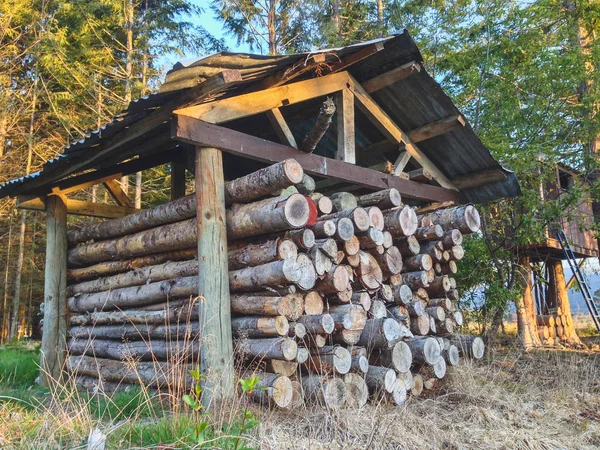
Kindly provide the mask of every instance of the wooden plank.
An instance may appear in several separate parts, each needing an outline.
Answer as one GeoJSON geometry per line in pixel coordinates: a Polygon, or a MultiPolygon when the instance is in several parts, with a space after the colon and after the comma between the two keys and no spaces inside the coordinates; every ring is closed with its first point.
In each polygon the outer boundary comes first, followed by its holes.
{"type": "Polygon", "coordinates": [[[415,143],[423,141],[442,134],[448,133],[458,128],[462,128],[466,125],[466,121],[462,115],[454,115],[428,124],[410,131],[407,133],[410,139],[415,143]]]}
{"type": "Polygon", "coordinates": [[[258,88],[254,88],[254,91],[258,91],[272,88],[280,86],[315,68],[319,65],[325,63],[326,59],[326,53],[316,53],[303,58],[291,67],[282,70],[265,78],[260,84],[258,88]]]}
{"type": "Polygon", "coordinates": [[[201,371],[206,377],[203,381],[202,403],[205,411],[215,406],[215,402],[233,398],[235,391],[233,379],[233,355],[230,304],[225,211],[224,177],[221,150],[214,148],[205,148],[197,147],[196,154],[195,182],[196,186],[198,251],[198,276],[199,310],[202,348],[201,357],[201,371]]]}
{"type": "MultiPolygon", "coordinates": [[[[116,218],[124,216],[141,211],[130,207],[118,206],[101,203],[97,203],[71,199],[61,196],[66,205],[68,214],[77,215],[106,218],[116,218]]],[[[33,210],[38,211],[42,211],[46,210],[47,198],[55,197],[55,194],[47,197],[39,197],[17,196],[17,209],[33,210]]]]}
{"type": "Polygon", "coordinates": [[[269,121],[274,129],[281,143],[289,146],[294,148],[298,148],[298,146],[294,136],[286,122],[279,108],[275,108],[266,112],[267,117],[269,121]]]}
{"type": "Polygon", "coordinates": [[[381,132],[389,139],[404,144],[406,151],[425,169],[430,172],[438,183],[443,187],[450,189],[456,189],[448,179],[410,139],[406,133],[400,129],[388,115],[381,108],[352,76],[348,75],[350,88],[353,92],[360,108],[381,132]]]}
{"type": "Polygon", "coordinates": [[[384,42],[375,42],[375,43],[368,45],[357,51],[347,56],[337,63],[334,63],[331,68],[331,73],[339,72],[346,69],[352,65],[362,60],[367,58],[380,51],[384,50],[384,42]]]}
{"type": "Polygon", "coordinates": [[[401,152],[396,161],[394,165],[394,175],[398,176],[403,172],[411,157],[411,156],[408,152],[404,151],[402,152],[401,152]]]}
{"type": "Polygon", "coordinates": [[[423,214],[435,211],[439,209],[450,207],[454,205],[456,203],[449,201],[447,202],[442,202],[434,203],[425,207],[416,210],[414,211],[418,214],[423,214]]]}
{"type": "Polygon", "coordinates": [[[63,366],[66,354],[67,320],[68,312],[66,291],[67,269],[67,208],[60,196],[50,196],[47,201],[46,233],[46,252],[44,290],[44,323],[42,335],[40,366],[40,385],[45,387],[56,386],[61,383],[63,366]]]}
{"type": "Polygon", "coordinates": [[[485,170],[454,178],[450,181],[459,189],[462,190],[505,180],[508,176],[500,169],[491,169],[489,170],[485,170]]]}
{"type": "Polygon", "coordinates": [[[428,171],[422,168],[419,168],[408,172],[409,179],[412,180],[420,182],[429,182],[433,179],[432,174],[428,171]]]}
{"type": "Polygon", "coordinates": [[[62,178],[84,169],[93,167],[93,163],[112,153],[118,154],[120,150],[125,151],[135,139],[141,138],[156,128],[168,122],[173,114],[173,110],[201,100],[241,81],[242,77],[239,70],[225,70],[210,78],[197,87],[185,90],[151,113],[110,138],[102,140],[99,146],[94,149],[93,153],[88,154],[79,161],[75,161],[66,167],[56,170],[49,166],[43,166],[47,171],[45,177],[39,177],[28,182],[28,191],[48,183],[47,177],[62,178]]]}
{"type": "Polygon", "coordinates": [[[410,198],[433,201],[444,201],[451,200],[458,203],[459,198],[458,192],[440,187],[427,185],[399,178],[395,176],[374,171],[370,169],[304,152],[273,142],[182,115],[177,115],[173,118],[171,136],[175,139],[192,144],[218,148],[224,151],[260,161],[274,163],[289,158],[296,159],[302,166],[306,173],[320,177],[331,178],[377,190],[395,187],[403,195],[410,198]]]}
{"type": "Polygon", "coordinates": [[[171,200],[172,200],[186,196],[186,162],[183,157],[172,161],[171,164],[171,200]]]}
{"type": "Polygon", "coordinates": [[[355,137],[354,102],[354,97],[351,91],[345,89],[336,93],[334,97],[337,115],[337,146],[336,159],[347,162],[356,165],[355,137]]]}
{"type": "Polygon", "coordinates": [[[420,72],[421,68],[420,64],[414,61],[412,61],[401,66],[384,73],[362,83],[362,85],[366,92],[371,93],[393,84],[414,74],[420,72]]]}
{"type": "Polygon", "coordinates": [[[119,182],[113,179],[103,182],[104,185],[110,194],[119,206],[122,206],[130,208],[135,208],[134,204],[128,197],[123,190],[119,182]]]}
{"type": "Polygon", "coordinates": [[[349,80],[347,72],[341,72],[322,77],[298,82],[261,91],[248,93],[233,97],[221,99],[216,102],[207,103],[176,110],[174,113],[218,124],[266,112],[273,109],[328,95],[346,88],[346,84],[349,80]]]}

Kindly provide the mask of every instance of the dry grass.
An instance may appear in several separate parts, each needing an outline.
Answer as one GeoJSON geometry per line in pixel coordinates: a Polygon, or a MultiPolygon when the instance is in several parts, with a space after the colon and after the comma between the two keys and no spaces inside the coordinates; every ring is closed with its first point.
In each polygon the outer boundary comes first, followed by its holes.
{"type": "MultiPolygon", "coordinates": [[[[289,411],[253,409],[261,421],[258,434],[243,442],[245,446],[266,449],[512,449],[600,449],[600,354],[569,351],[537,351],[525,353],[513,348],[494,351],[487,361],[474,364],[464,360],[459,368],[449,370],[449,378],[438,392],[412,399],[404,408],[370,404],[362,410],[329,411],[317,407],[289,411]]],[[[60,391],[35,397],[26,402],[0,400],[0,449],[64,449],[85,448],[89,431],[99,427],[108,437],[108,448],[193,448],[187,430],[193,424],[192,415],[181,410],[175,413],[158,407],[153,393],[144,389],[136,399],[92,396],[79,392],[69,382],[60,391]],[[100,412],[97,404],[104,401],[107,408],[100,412]],[[170,443],[167,447],[157,443],[170,443]]],[[[216,429],[233,419],[227,414],[228,418],[215,416],[216,429]]],[[[228,409],[239,412],[243,402],[237,399],[228,409]]]]}

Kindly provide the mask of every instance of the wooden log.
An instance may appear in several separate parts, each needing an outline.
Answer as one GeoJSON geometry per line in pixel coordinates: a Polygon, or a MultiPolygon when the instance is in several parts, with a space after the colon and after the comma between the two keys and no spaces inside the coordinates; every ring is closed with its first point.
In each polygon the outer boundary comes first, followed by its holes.
{"type": "Polygon", "coordinates": [[[391,348],[402,338],[402,330],[396,319],[384,318],[379,319],[368,319],[362,332],[359,340],[358,345],[371,349],[376,349],[391,348]]]}
{"type": "Polygon", "coordinates": [[[240,339],[236,341],[236,351],[248,358],[267,359],[278,359],[292,361],[296,358],[298,350],[296,342],[288,337],[282,337],[280,338],[248,339],[240,339]]]}
{"type": "Polygon", "coordinates": [[[253,293],[248,294],[235,294],[231,295],[231,311],[238,314],[252,315],[284,316],[290,320],[296,320],[304,313],[304,301],[301,294],[289,294],[284,296],[274,295],[270,296],[253,293]]]}
{"type": "Polygon", "coordinates": [[[358,255],[358,253],[360,249],[360,243],[357,237],[353,235],[353,237],[348,240],[349,241],[344,242],[344,252],[345,252],[347,256],[351,256],[358,255]]]}
{"type": "Polygon", "coordinates": [[[323,103],[320,109],[315,123],[302,142],[299,148],[305,152],[311,153],[316,149],[317,145],[331,124],[332,117],[336,110],[335,104],[331,98],[327,98],[323,103]]]}
{"type": "Polygon", "coordinates": [[[555,317],[552,315],[539,315],[535,318],[538,326],[543,326],[554,327],[556,324],[555,317]]]}
{"type": "Polygon", "coordinates": [[[352,355],[352,360],[351,367],[350,371],[354,373],[364,374],[367,373],[369,366],[368,358],[364,355],[352,355]]]}
{"type": "Polygon", "coordinates": [[[329,196],[333,206],[333,212],[339,212],[347,210],[356,208],[358,206],[357,201],[354,195],[348,192],[336,192],[329,196]]]}
{"type": "Polygon", "coordinates": [[[461,335],[452,335],[447,337],[451,343],[456,346],[459,350],[460,354],[465,357],[473,358],[478,360],[482,358],[484,354],[485,350],[485,344],[483,340],[477,336],[461,335]]]}
{"type": "Polygon", "coordinates": [[[370,364],[368,370],[365,376],[365,382],[372,392],[384,392],[382,391],[392,393],[397,383],[397,377],[394,370],[386,367],[371,365],[370,364]]]}
{"type": "Polygon", "coordinates": [[[414,256],[420,254],[420,243],[414,235],[411,235],[406,237],[402,237],[395,240],[395,244],[399,249],[403,257],[404,256],[414,256]]]}
{"type": "MultiPolygon", "coordinates": [[[[432,335],[436,335],[438,332],[438,322],[435,321],[433,317],[432,317],[427,314],[430,324],[430,329],[429,334],[432,335]]],[[[442,328],[442,323],[440,323],[440,331],[442,328]]],[[[444,323],[443,321],[444,326],[446,325],[445,321],[444,323]]]]}
{"type": "Polygon", "coordinates": [[[317,274],[314,265],[308,255],[301,253],[296,257],[296,262],[299,267],[300,271],[300,279],[295,283],[301,290],[306,291],[310,290],[315,286],[317,278],[317,274]]]}
{"type": "Polygon", "coordinates": [[[327,341],[326,335],[322,334],[307,334],[307,335],[303,341],[303,342],[309,349],[321,348],[326,345],[327,341]]]}
{"type": "Polygon", "coordinates": [[[333,220],[325,220],[321,221],[317,221],[311,228],[316,238],[321,238],[319,239],[331,237],[335,235],[337,229],[336,224],[333,220]]]}
{"type": "Polygon", "coordinates": [[[439,296],[444,296],[451,288],[449,277],[445,276],[439,276],[434,278],[433,282],[430,282],[426,289],[429,294],[430,295],[438,297],[439,296]]]}
{"type": "Polygon", "coordinates": [[[335,266],[320,279],[315,283],[315,289],[323,294],[330,294],[344,291],[349,288],[350,284],[349,273],[344,265],[335,266]]]}
{"type": "Polygon", "coordinates": [[[310,205],[308,199],[300,194],[292,194],[286,197],[268,199],[248,204],[234,204],[227,212],[227,233],[229,239],[239,239],[247,237],[305,227],[309,221],[310,211],[310,205]]]}
{"type": "Polygon", "coordinates": [[[393,246],[385,250],[384,254],[379,254],[375,253],[373,255],[380,267],[384,278],[388,278],[393,275],[399,274],[403,268],[403,260],[400,252],[397,247],[393,246]]]}
{"type": "Polygon", "coordinates": [[[297,371],[298,367],[298,362],[286,361],[273,359],[273,360],[266,361],[265,368],[268,373],[277,374],[282,375],[286,377],[290,377],[294,375],[297,371]]]}
{"type": "Polygon", "coordinates": [[[309,252],[309,257],[313,263],[317,276],[322,276],[326,273],[330,271],[333,265],[332,259],[328,255],[315,245],[309,252]]]}
{"type": "Polygon", "coordinates": [[[338,409],[344,406],[346,395],[346,386],[342,379],[319,375],[303,375],[301,379],[302,387],[306,397],[312,402],[316,402],[333,409],[338,409]]]}
{"type": "Polygon", "coordinates": [[[410,318],[410,329],[413,334],[420,336],[424,336],[428,334],[431,326],[428,314],[423,314],[423,315],[410,318]]]}
{"type": "Polygon", "coordinates": [[[382,284],[381,288],[379,290],[376,295],[378,299],[379,299],[385,303],[392,303],[394,299],[394,295],[393,290],[391,285],[387,284],[382,284]]]}
{"type": "Polygon", "coordinates": [[[454,319],[456,326],[462,326],[464,322],[464,320],[462,312],[458,310],[456,310],[452,312],[451,318],[454,319]]]}
{"type": "Polygon", "coordinates": [[[447,298],[452,299],[450,300],[456,301],[460,299],[460,297],[459,293],[457,289],[452,289],[446,293],[447,298]]]}
{"type": "Polygon", "coordinates": [[[445,312],[443,308],[439,306],[434,306],[432,307],[427,307],[425,310],[429,316],[433,318],[436,321],[441,322],[445,321],[446,317],[446,316],[445,312]]]}
{"type": "Polygon", "coordinates": [[[371,308],[369,311],[369,318],[378,319],[387,317],[388,314],[387,309],[384,302],[380,300],[374,300],[372,303],[371,308]]]}
{"type": "Polygon", "coordinates": [[[376,206],[371,206],[365,208],[370,218],[370,223],[372,227],[380,231],[383,231],[385,226],[383,213],[381,209],[376,206]]]}
{"type": "Polygon", "coordinates": [[[441,359],[442,359],[440,346],[434,338],[427,337],[425,338],[417,338],[404,341],[409,347],[411,351],[413,362],[413,364],[422,365],[426,364],[429,365],[434,365],[441,359]]]}
{"type": "Polygon", "coordinates": [[[247,317],[236,317],[231,320],[233,335],[236,337],[261,338],[279,336],[287,336],[289,332],[289,322],[284,316],[268,317],[247,317]]]}
{"type": "Polygon", "coordinates": [[[458,267],[455,261],[451,260],[446,263],[445,263],[440,264],[440,267],[439,274],[444,275],[452,275],[457,273],[458,271],[458,267]]]}
{"type": "Polygon", "coordinates": [[[445,250],[449,250],[453,247],[462,245],[463,239],[462,233],[457,229],[445,231],[443,236],[441,240],[443,246],[445,250]]]}
{"type": "Polygon", "coordinates": [[[336,223],[336,230],[334,235],[335,239],[339,241],[346,242],[350,241],[354,236],[354,226],[352,221],[348,218],[339,218],[336,223]]]}
{"type": "Polygon", "coordinates": [[[413,293],[409,286],[405,284],[401,284],[393,287],[393,304],[400,305],[408,305],[408,303],[412,301],[413,297],[413,293]]]}
{"type": "Polygon", "coordinates": [[[418,301],[413,301],[406,304],[407,310],[412,318],[421,316],[425,314],[425,310],[424,306],[422,302],[417,300],[418,301]]]}
{"type": "Polygon", "coordinates": [[[395,388],[393,392],[387,396],[392,403],[397,406],[402,406],[406,403],[407,397],[407,392],[405,388],[398,383],[395,388]]]}
{"type": "Polygon", "coordinates": [[[102,262],[91,266],[79,268],[72,268],[67,270],[67,276],[69,280],[73,280],[80,281],[118,274],[149,266],[161,264],[170,261],[190,260],[198,256],[196,247],[167,253],[162,253],[139,257],[129,260],[102,262]]]}
{"type": "Polygon", "coordinates": [[[325,215],[330,214],[333,210],[333,205],[330,198],[323,195],[319,193],[314,193],[309,196],[315,203],[318,209],[320,215],[325,215]]]}
{"type": "Polygon", "coordinates": [[[389,209],[401,206],[401,196],[397,189],[392,188],[363,195],[357,198],[358,206],[365,207],[372,206],[376,206],[383,210],[385,209],[389,209]]]}
{"type": "Polygon", "coordinates": [[[425,215],[435,224],[439,224],[446,230],[457,229],[463,234],[470,234],[479,231],[481,224],[479,213],[473,205],[463,205],[455,207],[438,210],[425,215]]]}
{"type": "Polygon", "coordinates": [[[404,266],[403,268],[405,272],[428,271],[432,269],[433,265],[433,261],[430,255],[426,254],[420,254],[415,256],[404,258],[404,266]]]}
{"type": "Polygon", "coordinates": [[[307,229],[296,230],[292,230],[288,231],[284,234],[284,238],[292,240],[298,247],[307,250],[311,249],[315,244],[315,236],[311,229],[305,228],[307,229]]]}
{"type": "Polygon", "coordinates": [[[414,379],[413,375],[410,371],[405,372],[401,372],[397,374],[397,381],[399,385],[403,387],[406,391],[410,391],[413,389],[414,383],[414,379]]]}
{"type": "Polygon", "coordinates": [[[253,389],[249,396],[256,402],[262,404],[268,404],[272,403],[282,408],[286,408],[290,406],[293,399],[293,388],[292,381],[286,376],[275,373],[245,371],[240,374],[241,379],[248,379],[254,376],[259,378],[259,385],[263,387],[262,389],[253,389]]]}
{"type": "Polygon", "coordinates": [[[391,233],[389,231],[385,230],[383,232],[384,240],[382,245],[386,250],[394,245],[393,237],[391,233]]]}
{"type": "Polygon", "coordinates": [[[147,386],[156,387],[167,385],[168,386],[180,386],[184,388],[191,385],[192,379],[188,372],[188,366],[185,364],[172,364],[164,362],[139,362],[134,365],[108,359],[85,356],[69,356],[66,361],[66,366],[67,370],[73,373],[93,377],[100,377],[105,380],[129,383],[134,384],[139,386],[140,382],[147,386]]]}
{"type": "Polygon", "coordinates": [[[421,375],[419,374],[414,374],[413,379],[413,387],[411,390],[411,394],[415,396],[420,396],[424,388],[424,381],[421,375]]]}
{"type": "Polygon", "coordinates": [[[300,183],[294,184],[299,193],[305,195],[309,195],[314,192],[316,188],[316,184],[315,180],[310,175],[304,174],[300,183]]]}
{"type": "Polygon", "coordinates": [[[360,259],[360,264],[356,269],[356,273],[361,283],[366,289],[371,290],[377,289],[381,286],[383,279],[383,273],[377,261],[372,255],[361,250],[358,254],[360,259]]]}
{"type": "Polygon", "coordinates": [[[444,234],[443,228],[439,225],[434,225],[427,227],[420,227],[416,230],[414,235],[419,242],[424,242],[432,240],[438,240],[442,238],[444,234]]]}
{"type": "Polygon", "coordinates": [[[352,221],[356,231],[359,232],[366,231],[370,226],[370,218],[368,214],[365,209],[360,207],[355,208],[333,213],[328,215],[323,216],[318,220],[336,220],[342,218],[348,218],[352,221]]]}
{"type": "Polygon", "coordinates": [[[361,305],[365,311],[369,311],[372,303],[370,295],[366,292],[362,291],[364,292],[353,292],[351,299],[351,303],[361,305]]]}
{"type": "Polygon", "coordinates": [[[378,352],[372,352],[370,356],[370,362],[382,366],[391,368],[400,373],[409,372],[412,365],[412,354],[409,346],[404,341],[399,341],[391,348],[382,349],[378,352]]]}
{"type": "Polygon", "coordinates": [[[235,270],[250,266],[256,266],[265,264],[275,261],[289,259],[295,259],[298,254],[298,249],[296,245],[292,240],[284,239],[277,239],[255,244],[250,244],[242,248],[228,251],[228,258],[229,270],[235,270]]]}
{"type": "Polygon", "coordinates": [[[428,254],[432,258],[434,262],[443,262],[443,247],[440,241],[429,241],[431,242],[422,243],[420,250],[422,254],[428,254]]]}
{"type": "Polygon", "coordinates": [[[317,352],[310,355],[308,359],[304,364],[311,372],[322,374],[346,374],[350,371],[351,365],[351,354],[347,349],[338,345],[326,346],[319,348],[317,352]]]}
{"type": "Polygon", "coordinates": [[[181,306],[168,307],[155,311],[126,310],[88,313],[81,315],[74,315],[69,318],[69,323],[71,326],[84,325],[93,325],[124,324],[128,323],[135,324],[159,324],[178,323],[182,321],[198,319],[198,309],[194,302],[187,300],[185,304],[181,306]]]}
{"type": "Polygon", "coordinates": [[[454,246],[448,251],[451,259],[456,261],[461,260],[464,256],[464,250],[462,246],[458,245],[459,246],[454,246]]]}
{"type": "Polygon", "coordinates": [[[302,316],[298,318],[298,322],[304,325],[308,334],[315,335],[330,334],[334,331],[335,327],[335,323],[331,315],[327,314],[317,314],[313,315],[307,316],[302,316]]]}
{"type": "Polygon", "coordinates": [[[404,306],[392,306],[388,308],[388,312],[390,316],[391,317],[395,318],[397,321],[402,323],[409,324],[409,316],[407,308],[404,306]]]}
{"type": "Polygon", "coordinates": [[[194,276],[152,283],[146,285],[117,289],[111,291],[85,294],[74,297],[68,299],[69,310],[74,312],[99,311],[104,311],[118,309],[131,309],[139,306],[163,302],[170,298],[178,298],[196,296],[198,295],[197,277],[194,276]]]}
{"type": "Polygon", "coordinates": [[[305,314],[310,315],[318,315],[323,313],[324,309],[324,305],[323,300],[321,296],[317,291],[311,290],[305,294],[304,299],[304,310],[305,314]]]}
{"type": "Polygon", "coordinates": [[[417,228],[418,224],[417,216],[413,209],[405,205],[404,207],[383,211],[384,217],[385,229],[389,231],[395,237],[409,236],[414,234],[417,228]]]}
{"type": "Polygon", "coordinates": [[[546,342],[550,337],[549,327],[547,326],[538,326],[537,331],[541,341],[544,342],[546,342]]]}
{"type": "Polygon", "coordinates": [[[444,350],[444,357],[446,361],[446,363],[452,366],[456,366],[460,363],[460,358],[458,349],[455,345],[451,344],[450,344],[446,350],[444,350]]]}
{"type": "Polygon", "coordinates": [[[67,296],[73,296],[85,293],[95,293],[105,291],[109,291],[126,287],[137,286],[143,285],[152,282],[194,276],[198,274],[198,263],[196,259],[186,261],[168,262],[132,270],[127,272],[70,285],[67,288],[67,296]]]}
{"type": "Polygon", "coordinates": [[[449,312],[453,310],[453,308],[452,301],[446,298],[433,298],[428,300],[427,305],[429,307],[442,307],[444,310],[449,312]]]}
{"type": "Polygon", "coordinates": [[[367,313],[361,305],[351,304],[331,306],[329,308],[329,312],[335,323],[335,330],[362,330],[366,323],[367,317],[367,313]]]}
{"type": "MultiPolygon", "coordinates": [[[[310,351],[307,348],[303,347],[298,347],[298,350],[296,358],[296,363],[300,364],[304,363],[308,359],[310,355],[310,351]]],[[[302,324],[298,324],[296,325],[300,325],[302,324]]]]}
{"type": "Polygon", "coordinates": [[[298,282],[303,274],[300,267],[295,260],[284,260],[253,267],[249,267],[242,269],[229,272],[229,284],[231,292],[250,292],[258,290],[265,287],[286,285],[298,282]]]}
{"type": "Polygon", "coordinates": [[[346,386],[346,405],[351,408],[361,408],[365,406],[368,400],[369,394],[368,386],[362,376],[355,373],[349,373],[344,376],[344,382],[346,386]]]}
{"type": "Polygon", "coordinates": [[[455,324],[454,319],[451,317],[446,317],[446,319],[442,322],[437,322],[436,324],[437,328],[440,333],[452,333],[454,332],[455,324]]]}
{"type": "Polygon", "coordinates": [[[152,325],[150,324],[124,324],[93,326],[74,326],[69,329],[69,336],[73,338],[86,339],[131,339],[135,340],[146,339],[157,339],[180,338],[190,339],[197,338],[201,328],[197,322],[188,322],[190,323],[152,325]]]}
{"type": "Polygon", "coordinates": [[[334,239],[329,238],[325,239],[317,239],[315,242],[315,247],[322,251],[326,255],[332,260],[337,258],[338,246],[334,239]]]}
{"type": "Polygon", "coordinates": [[[429,285],[429,281],[430,277],[427,271],[418,271],[414,272],[410,272],[402,273],[402,280],[404,284],[408,285],[411,289],[415,290],[418,288],[425,288],[429,285]]]}
{"type": "Polygon", "coordinates": [[[197,339],[193,340],[172,341],[150,340],[131,341],[123,343],[113,340],[96,338],[91,340],[81,339],[69,339],[67,347],[70,355],[84,355],[115,360],[132,361],[130,360],[180,362],[198,360],[200,353],[200,345],[197,339]]]}

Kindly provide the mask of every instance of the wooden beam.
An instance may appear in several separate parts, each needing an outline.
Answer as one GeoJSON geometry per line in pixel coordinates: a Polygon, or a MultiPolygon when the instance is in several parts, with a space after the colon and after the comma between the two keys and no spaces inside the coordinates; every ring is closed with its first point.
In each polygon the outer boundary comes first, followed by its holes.
{"type": "Polygon", "coordinates": [[[93,152],[82,157],[80,161],[75,161],[67,166],[56,170],[51,166],[43,166],[47,171],[45,176],[28,182],[28,191],[47,183],[47,177],[62,178],[87,168],[92,167],[93,163],[112,153],[118,154],[120,150],[126,150],[134,140],[142,138],[156,128],[169,122],[174,110],[199,101],[243,80],[239,70],[225,70],[211,77],[195,88],[185,90],[148,115],[111,137],[102,140],[99,146],[95,148],[93,152]]]}
{"type": "Polygon", "coordinates": [[[448,179],[410,139],[407,134],[400,129],[396,123],[391,119],[352,76],[348,75],[350,88],[353,92],[361,110],[388,139],[404,144],[406,151],[425,169],[430,172],[438,183],[444,188],[457,190],[448,179]]]}
{"type": "Polygon", "coordinates": [[[186,193],[186,161],[183,157],[172,161],[171,164],[171,200],[174,200],[178,198],[184,197],[186,193]]]}
{"type": "Polygon", "coordinates": [[[125,193],[122,188],[120,183],[113,179],[103,183],[106,188],[115,201],[120,206],[131,208],[135,208],[134,204],[125,193]]]}
{"type": "Polygon", "coordinates": [[[366,92],[371,93],[393,84],[414,74],[420,72],[421,68],[420,64],[414,61],[412,61],[401,66],[384,73],[369,80],[363,82],[362,85],[366,92]]]}
{"type": "Polygon", "coordinates": [[[502,169],[491,169],[489,170],[483,170],[478,172],[474,172],[466,175],[454,178],[450,181],[460,190],[477,187],[483,185],[505,180],[507,176],[502,169]]]}
{"type": "Polygon", "coordinates": [[[428,182],[432,181],[433,177],[431,173],[426,170],[422,168],[419,168],[408,172],[409,179],[412,180],[420,182],[428,182]]]}
{"type": "Polygon", "coordinates": [[[455,203],[451,201],[446,201],[448,202],[444,202],[432,203],[432,204],[425,207],[420,208],[414,211],[418,214],[423,214],[435,211],[439,209],[446,208],[453,206],[455,203]]]}
{"type": "Polygon", "coordinates": [[[384,50],[384,42],[376,42],[366,46],[359,50],[347,56],[337,63],[334,63],[331,68],[331,73],[339,72],[346,69],[352,65],[362,60],[367,58],[380,51],[384,50]]]}
{"type": "Polygon", "coordinates": [[[257,92],[253,92],[233,97],[221,99],[217,102],[206,103],[174,111],[175,114],[182,115],[212,123],[218,124],[266,112],[270,110],[324,96],[343,90],[349,78],[347,72],[342,72],[318,78],[302,81],[257,92]]]}
{"type": "Polygon", "coordinates": [[[262,81],[260,83],[258,87],[253,88],[254,91],[259,91],[280,86],[290,81],[322,64],[326,62],[326,53],[315,53],[303,58],[291,67],[287,68],[267,77],[262,81]]]}
{"type": "Polygon", "coordinates": [[[233,362],[233,354],[227,250],[227,240],[225,220],[226,213],[225,208],[224,177],[221,150],[214,148],[205,148],[197,147],[196,154],[195,185],[196,189],[197,221],[198,277],[199,311],[202,348],[200,359],[201,372],[205,375],[201,399],[205,412],[218,405],[221,401],[233,398],[235,392],[233,362]]]}
{"type": "Polygon", "coordinates": [[[294,136],[286,122],[279,108],[275,108],[266,112],[267,117],[269,121],[274,129],[281,143],[289,146],[294,148],[298,148],[298,146],[294,136]]]}
{"type": "Polygon", "coordinates": [[[397,176],[398,176],[403,172],[411,157],[411,156],[408,152],[404,151],[402,152],[401,152],[396,161],[394,165],[394,170],[393,174],[397,176]]]}
{"type": "MultiPolygon", "coordinates": [[[[97,203],[71,199],[61,196],[66,206],[68,214],[106,218],[117,218],[142,211],[137,209],[128,207],[111,205],[102,203],[97,203]]],[[[19,196],[17,199],[17,208],[20,209],[42,211],[46,210],[46,197],[35,197],[19,196]]],[[[47,196],[47,198],[58,197],[55,195],[47,196]]]]}
{"type": "Polygon", "coordinates": [[[347,89],[345,89],[335,94],[334,98],[336,107],[337,117],[337,146],[336,159],[347,162],[352,164],[356,164],[355,140],[354,97],[352,92],[347,89]]]}
{"type": "Polygon", "coordinates": [[[51,196],[47,202],[46,233],[46,253],[44,287],[44,323],[42,335],[40,366],[40,385],[44,387],[56,386],[60,385],[62,378],[62,371],[66,355],[67,347],[66,341],[67,335],[67,323],[68,311],[66,291],[67,269],[67,208],[60,196],[51,196]]]}
{"type": "Polygon", "coordinates": [[[466,121],[462,115],[454,115],[428,124],[408,132],[409,138],[415,143],[423,141],[442,134],[448,133],[458,128],[462,128],[466,125],[466,121]]]}
{"type": "Polygon", "coordinates": [[[176,115],[172,122],[172,138],[192,144],[218,148],[227,152],[248,158],[270,163],[279,162],[288,158],[296,159],[302,166],[306,173],[319,177],[332,178],[359,185],[375,190],[390,188],[396,188],[405,197],[433,201],[444,201],[451,200],[458,203],[459,195],[456,191],[435,186],[426,185],[402,179],[395,176],[374,171],[370,169],[304,152],[276,143],[186,116],[176,115]]]}

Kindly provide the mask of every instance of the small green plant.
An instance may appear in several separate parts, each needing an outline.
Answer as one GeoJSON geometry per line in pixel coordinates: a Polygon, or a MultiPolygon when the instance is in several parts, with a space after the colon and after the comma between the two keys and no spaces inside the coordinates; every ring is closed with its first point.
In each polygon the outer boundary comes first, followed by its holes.
{"type": "MultiPolygon", "coordinates": [[[[242,390],[246,395],[246,399],[243,417],[241,426],[239,428],[235,441],[234,450],[238,450],[241,436],[248,431],[257,426],[259,422],[248,408],[251,398],[254,389],[259,389],[266,390],[266,387],[258,385],[260,378],[254,375],[249,379],[240,379],[240,383],[242,390]]],[[[246,450],[246,447],[241,447],[241,449],[246,450]]]]}
{"type": "Polygon", "coordinates": [[[192,434],[195,442],[200,443],[204,441],[205,437],[204,435],[209,423],[207,419],[200,421],[200,417],[202,416],[203,405],[201,403],[202,388],[201,384],[204,377],[200,372],[199,368],[196,370],[190,370],[190,374],[194,379],[194,383],[191,394],[187,394],[183,396],[183,401],[194,411],[195,419],[195,425],[192,430],[192,434]]]}

